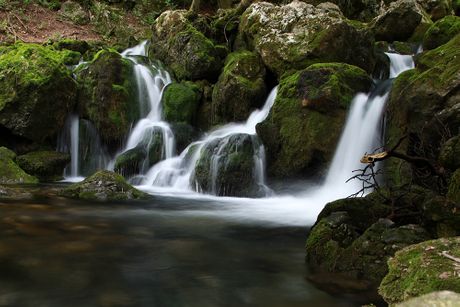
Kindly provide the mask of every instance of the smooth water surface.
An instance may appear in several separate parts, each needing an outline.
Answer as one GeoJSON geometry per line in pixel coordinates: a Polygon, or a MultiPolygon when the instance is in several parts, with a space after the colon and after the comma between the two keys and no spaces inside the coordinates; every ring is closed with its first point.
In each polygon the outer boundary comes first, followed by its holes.
{"type": "Polygon", "coordinates": [[[28,201],[0,202],[0,306],[201,306],[354,306],[349,300],[331,296],[317,289],[307,281],[308,273],[304,261],[304,244],[308,230],[304,227],[290,226],[225,218],[225,207],[215,199],[197,200],[161,196],[150,201],[138,203],[110,204],[71,201],[53,196],[42,200],[28,201]],[[192,214],[195,211],[215,212],[208,215],[192,214]]]}

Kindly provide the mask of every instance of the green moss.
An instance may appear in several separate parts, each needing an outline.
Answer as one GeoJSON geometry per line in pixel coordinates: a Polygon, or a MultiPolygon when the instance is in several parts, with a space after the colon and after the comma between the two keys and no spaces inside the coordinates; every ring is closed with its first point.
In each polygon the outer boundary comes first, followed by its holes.
{"type": "Polygon", "coordinates": [[[460,169],[457,169],[452,176],[450,182],[447,196],[452,200],[458,203],[460,203],[460,169]]]}
{"type": "Polygon", "coordinates": [[[169,122],[180,122],[192,124],[194,123],[196,116],[196,111],[201,98],[200,88],[191,82],[183,82],[181,83],[174,83],[168,86],[165,90],[162,98],[163,112],[165,119],[169,122]]]}
{"type": "Polygon", "coordinates": [[[4,147],[0,147],[0,183],[3,184],[31,183],[37,183],[38,179],[28,174],[16,164],[13,160],[16,156],[14,152],[4,147]]]}
{"type": "Polygon", "coordinates": [[[435,291],[448,290],[456,292],[460,292],[460,282],[457,275],[458,274],[455,262],[442,255],[442,252],[446,252],[450,255],[456,257],[460,257],[460,238],[456,237],[454,238],[433,240],[414,245],[397,252],[394,258],[389,261],[389,272],[383,280],[378,291],[388,303],[393,304],[401,302],[410,298],[415,297],[435,291]]]}
{"type": "Polygon", "coordinates": [[[446,43],[450,40],[456,35],[460,33],[460,17],[456,16],[446,16],[436,22],[428,29],[423,38],[423,45],[424,49],[433,49],[442,45],[446,43]]]}
{"type": "Polygon", "coordinates": [[[56,181],[62,179],[62,175],[64,171],[65,166],[70,162],[70,155],[53,151],[38,151],[36,152],[31,152],[24,155],[18,156],[16,160],[19,166],[23,169],[28,173],[39,178],[40,181],[56,181]]]}

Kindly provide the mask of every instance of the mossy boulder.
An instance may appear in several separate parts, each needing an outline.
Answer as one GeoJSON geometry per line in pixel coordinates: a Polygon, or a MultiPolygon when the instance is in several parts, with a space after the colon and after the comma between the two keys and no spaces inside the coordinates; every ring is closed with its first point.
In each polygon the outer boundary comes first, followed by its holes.
{"type": "Polygon", "coordinates": [[[0,184],[7,184],[30,183],[38,183],[38,179],[28,174],[15,163],[16,155],[14,152],[4,147],[0,147],[0,184]]]}
{"type": "Polygon", "coordinates": [[[180,80],[195,80],[204,79],[215,80],[221,69],[227,52],[225,47],[219,46],[211,39],[205,35],[208,25],[201,23],[202,19],[194,20],[195,16],[186,10],[164,11],[156,20],[153,27],[153,36],[152,41],[156,42],[150,46],[150,55],[164,62],[167,66],[171,68],[175,76],[180,80]]]}
{"type": "Polygon", "coordinates": [[[191,82],[183,82],[179,83],[173,83],[167,86],[163,94],[162,100],[163,112],[165,120],[169,122],[179,123],[194,124],[196,121],[197,111],[201,98],[201,91],[198,86],[191,82]]]}
{"type": "Polygon", "coordinates": [[[439,156],[439,160],[442,165],[447,168],[451,170],[455,170],[460,168],[460,134],[451,138],[444,143],[441,149],[439,156]]]}
{"type": "Polygon", "coordinates": [[[84,25],[89,23],[90,21],[90,17],[88,12],[84,10],[84,8],[77,2],[68,0],[62,3],[59,12],[60,15],[78,25],[84,25]]]}
{"type": "Polygon", "coordinates": [[[426,198],[424,201],[417,202],[417,207],[419,208],[421,215],[421,221],[424,227],[432,233],[436,237],[443,237],[456,236],[460,235],[460,202],[455,200],[455,196],[452,200],[447,197],[438,195],[434,195],[426,198]]]}
{"type": "Polygon", "coordinates": [[[423,38],[423,49],[430,50],[436,48],[448,42],[455,36],[460,33],[460,17],[456,16],[446,16],[436,22],[428,29],[423,38]]]}
{"type": "Polygon", "coordinates": [[[175,137],[176,143],[176,148],[177,154],[179,154],[190,144],[195,141],[199,138],[200,134],[194,127],[188,124],[182,123],[174,123],[171,125],[171,129],[173,132],[175,137]]]}
{"type": "Polygon", "coordinates": [[[83,117],[90,120],[94,124],[104,143],[108,144],[112,148],[118,148],[131,125],[139,116],[137,97],[135,92],[136,84],[134,79],[132,67],[133,63],[116,52],[111,50],[101,50],[89,64],[79,67],[76,73],[79,84],[79,105],[83,117]]]}
{"type": "Polygon", "coordinates": [[[62,196],[70,198],[86,200],[109,201],[117,201],[139,199],[147,199],[149,196],[145,193],[140,191],[129,185],[121,175],[105,170],[104,171],[100,171],[87,178],[83,181],[79,183],[73,184],[61,191],[62,196]]]}
{"type": "Polygon", "coordinates": [[[140,146],[132,149],[128,150],[117,156],[114,167],[114,171],[120,174],[126,178],[129,178],[137,174],[141,173],[144,166],[144,162],[147,156],[147,151],[140,146]]]}
{"type": "Polygon", "coordinates": [[[204,145],[200,153],[200,157],[194,169],[194,175],[191,179],[191,186],[196,186],[200,192],[221,196],[253,197],[261,195],[261,191],[256,178],[254,163],[254,156],[259,148],[260,143],[255,135],[241,134],[235,134],[222,138],[218,138],[204,145]]]}
{"type": "Polygon", "coordinates": [[[428,1],[424,0],[418,0],[418,2],[423,8],[429,16],[431,20],[436,21],[446,16],[451,15],[452,15],[453,9],[453,2],[457,1],[455,0],[432,0],[428,1]]]}
{"type": "MultiPolygon", "coordinates": [[[[408,136],[398,148],[398,151],[414,156],[421,157],[436,162],[444,143],[448,140],[451,132],[459,131],[460,127],[460,94],[458,90],[458,81],[460,77],[460,34],[446,44],[420,55],[416,60],[416,68],[403,73],[396,78],[390,96],[387,109],[387,138],[389,149],[404,135],[408,136]]],[[[434,176],[425,176],[420,174],[427,174],[426,165],[409,164],[400,159],[389,159],[385,165],[387,179],[387,183],[397,185],[413,182],[435,189],[440,187],[438,178],[434,176]]]]}
{"type": "Polygon", "coordinates": [[[418,297],[410,299],[401,303],[394,305],[397,307],[434,307],[457,306],[460,301],[460,294],[452,291],[436,291],[428,294],[422,295],[418,297]]]}
{"type": "Polygon", "coordinates": [[[73,79],[71,72],[65,65],[75,53],[71,51],[57,51],[52,48],[34,44],[18,43],[7,47],[0,48],[0,124],[13,134],[41,144],[48,143],[54,144],[58,133],[64,124],[67,115],[75,104],[76,92],[76,83],[73,79]]]}
{"type": "Polygon", "coordinates": [[[224,69],[218,80],[217,84],[214,86],[212,98],[212,109],[214,110],[216,123],[237,122],[245,121],[249,116],[252,110],[261,106],[266,96],[265,75],[265,68],[258,54],[247,51],[242,51],[229,54],[226,60],[224,69]]]}
{"type": "Polygon", "coordinates": [[[382,40],[391,42],[394,41],[405,41],[414,36],[420,36],[432,23],[421,5],[415,0],[400,0],[391,3],[387,9],[383,11],[383,13],[372,20],[370,26],[375,33],[375,38],[378,40],[382,40]]]}
{"type": "Polygon", "coordinates": [[[314,63],[325,62],[343,62],[360,67],[371,73],[374,64],[373,51],[373,37],[366,27],[357,22],[349,22],[342,14],[336,5],[328,4],[321,4],[316,7],[300,1],[294,1],[289,4],[282,6],[278,6],[265,2],[253,3],[242,16],[239,30],[249,48],[254,49],[261,57],[265,65],[279,77],[284,73],[293,69],[297,70],[302,69],[314,63]]]}
{"type": "Polygon", "coordinates": [[[16,161],[19,166],[28,173],[32,175],[37,177],[41,181],[56,181],[61,179],[64,172],[64,169],[69,162],[70,164],[70,154],[62,153],[54,151],[38,151],[36,152],[31,152],[17,157],[16,161]]]}
{"type": "Polygon", "coordinates": [[[386,260],[398,250],[408,245],[426,240],[431,238],[430,234],[420,226],[412,223],[408,220],[389,219],[392,211],[392,205],[378,193],[374,193],[362,198],[352,198],[340,200],[327,204],[320,214],[316,223],[311,230],[306,242],[307,262],[315,276],[322,276],[320,279],[322,283],[342,287],[346,291],[375,291],[387,271],[386,260]]]}
{"type": "Polygon", "coordinates": [[[311,175],[314,171],[322,168],[331,160],[343,127],[350,103],[357,92],[367,92],[371,84],[371,80],[363,69],[350,65],[341,63],[313,64],[304,70],[282,76],[274,105],[267,119],[257,126],[257,132],[266,148],[269,174],[280,177],[298,175],[311,175]]]}
{"type": "Polygon", "coordinates": [[[428,241],[407,247],[397,252],[393,258],[388,262],[389,271],[380,285],[379,292],[388,304],[394,304],[435,291],[450,290],[448,291],[460,292],[460,282],[458,276],[459,270],[457,262],[448,257],[460,258],[460,237],[454,237],[452,238],[444,238],[428,241]]]}

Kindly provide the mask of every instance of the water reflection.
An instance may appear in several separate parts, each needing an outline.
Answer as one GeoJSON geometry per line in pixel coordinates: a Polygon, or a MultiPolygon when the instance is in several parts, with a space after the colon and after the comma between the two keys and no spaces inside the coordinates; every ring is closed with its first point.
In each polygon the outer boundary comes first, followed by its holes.
{"type": "MultiPolygon", "coordinates": [[[[217,306],[349,306],[354,305],[340,298],[334,298],[314,288],[306,279],[307,274],[304,263],[304,244],[307,228],[242,224],[232,220],[219,219],[214,216],[186,215],[180,214],[184,208],[190,211],[203,209],[199,204],[171,198],[158,198],[148,203],[104,204],[74,202],[55,197],[46,200],[13,202],[0,202],[0,306],[217,306]]],[[[207,202],[208,210],[212,204],[207,202]]]]}

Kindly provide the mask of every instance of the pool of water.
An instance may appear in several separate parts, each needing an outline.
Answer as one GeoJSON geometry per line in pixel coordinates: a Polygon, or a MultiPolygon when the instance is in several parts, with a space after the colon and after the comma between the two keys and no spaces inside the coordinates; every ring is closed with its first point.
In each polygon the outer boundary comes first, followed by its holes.
{"type": "Polygon", "coordinates": [[[227,204],[215,199],[202,200],[161,196],[146,202],[116,203],[97,203],[73,201],[54,196],[30,201],[0,201],[0,306],[48,306],[292,306],[354,306],[359,305],[348,298],[328,294],[315,288],[308,280],[309,273],[304,262],[304,245],[308,230],[307,226],[288,225],[245,219],[240,215],[229,218],[225,212],[227,204]]]}

